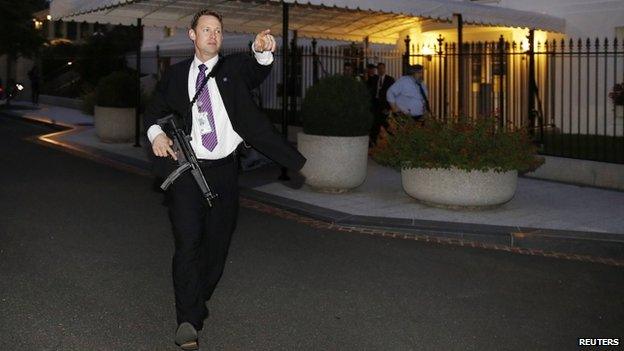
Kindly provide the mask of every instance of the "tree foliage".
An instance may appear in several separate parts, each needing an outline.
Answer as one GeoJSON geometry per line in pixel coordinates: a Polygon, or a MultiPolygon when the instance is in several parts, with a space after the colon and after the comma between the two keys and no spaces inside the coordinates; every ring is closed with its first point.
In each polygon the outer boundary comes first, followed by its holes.
{"type": "Polygon", "coordinates": [[[95,34],[87,39],[86,43],[79,47],[76,69],[84,81],[96,86],[100,79],[114,72],[126,69],[126,62],[124,55],[135,51],[138,44],[139,38],[135,27],[117,26],[109,31],[101,33],[95,34]]]}
{"type": "Polygon", "coordinates": [[[31,57],[36,55],[40,47],[45,41],[42,35],[35,29],[33,19],[33,13],[44,9],[48,6],[48,2],[44,0],[24,0],[18,1],[0,0],[0,22],[3,28],[0,32],[0,55],[8,54],[14,57],[21,56],[31,57]]]}

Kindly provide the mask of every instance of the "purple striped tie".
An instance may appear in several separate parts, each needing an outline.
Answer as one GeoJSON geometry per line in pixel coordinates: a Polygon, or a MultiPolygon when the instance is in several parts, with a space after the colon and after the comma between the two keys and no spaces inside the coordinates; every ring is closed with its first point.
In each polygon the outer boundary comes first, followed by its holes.
{"type": "MultiPolygon", "coordinates": [[[[211,132],[201,135],[202,141],[202,145],[210,151],[213,151],[218,143],[214,118],[208,86],[208,84],[206,84],[203,89],[198,98],[197,103],[199,111],[207,113],[208,120],[211,128],[211,132]]],[[[196,92],[200,87],[203,80],[206,76],[206,70],[207,68],[204,64],[198,65],[199,71],[196,81],[196,92]]]]}

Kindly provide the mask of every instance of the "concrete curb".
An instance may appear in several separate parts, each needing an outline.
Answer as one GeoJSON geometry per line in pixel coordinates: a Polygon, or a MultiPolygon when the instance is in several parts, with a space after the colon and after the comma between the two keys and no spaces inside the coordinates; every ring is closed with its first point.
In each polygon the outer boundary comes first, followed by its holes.
{"type": "MultiPolygon", "coordinates": [[[[347,227],[355,227],[366,233],[371,230],[383,231],[391,231],[393,239],[398,232],[404,237],[423,238],[427,241],[444,242],[466,246],[501,249],[514,252],[548,255],[555,257],[570,255],[577,255],[576,259],[621,265],[624,265],[624,234],[544,229],[540,228],[517,227],[424,220],[415,220],[353,215],[262,192],[246,187],[240,187],[240,193],[242,197],[299,215],[338,226],[347,227]],[[597,260],[587,259],[589,256],[597,260]]],[[[11,117],[27,122],[45,125],[53,129],[62,131],[37,137],[42,144],[50,145],[111,166],[126,171],[145,176],[149,176],[150,164],[142,161],[87,146],[49,141],[50,137],[56,134],[79,131],[80,127],[66,125],[48,121],[23,117],[18,113],[3,112],[11,117]]]]}
{"type": "Polygon", "coordinates": [[[624,235],[607,233],[545,229],[541,228],[518,227],[424,220],[415,220],[353,215],[320,207],[247,188],[241,188],[241,196],[307,217],[337,225],[350,226],[390,230],[416,236],[425,236],[459,240],[483,244],[500,245],[511,249],[516,248],[590,256],[620,260],[624,260],[624,235]]]}

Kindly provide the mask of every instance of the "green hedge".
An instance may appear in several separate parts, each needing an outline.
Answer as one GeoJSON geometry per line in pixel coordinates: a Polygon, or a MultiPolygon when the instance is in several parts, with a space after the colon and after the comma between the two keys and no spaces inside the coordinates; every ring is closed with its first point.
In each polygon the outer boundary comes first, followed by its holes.
{"type": "Polygon", "coordinates": [[[95,101],[96,105],[104,107],[116,107],[125,108],[136,107],[137,85],[136,75],[125,71],[117,71],[103,78],[99,81],[95,90],[95,101]]]}
{"type": "Polygon", "coordinates": [[[364,84],[350,77],[337,75],[324,78],[308,90],[302,104],[301,113],[303,131],[307,134],[331,136],[359,136],[368,135],[372,125],[373,117],[370,107],[371,98],[364,84]]]}

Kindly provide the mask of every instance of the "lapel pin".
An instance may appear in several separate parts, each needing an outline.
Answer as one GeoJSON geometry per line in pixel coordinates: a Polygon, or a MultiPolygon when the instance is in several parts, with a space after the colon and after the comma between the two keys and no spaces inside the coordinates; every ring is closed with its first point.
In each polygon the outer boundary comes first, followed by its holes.
{"type": "Polygon", "coordinates": [[[223,79],[224,82],[227,82],[228,80],[227,76],[226,78],[225,76],[223,79]]]}

